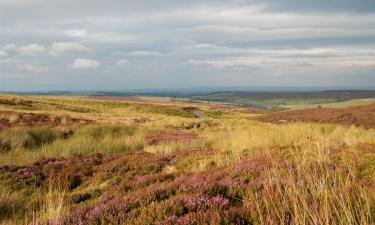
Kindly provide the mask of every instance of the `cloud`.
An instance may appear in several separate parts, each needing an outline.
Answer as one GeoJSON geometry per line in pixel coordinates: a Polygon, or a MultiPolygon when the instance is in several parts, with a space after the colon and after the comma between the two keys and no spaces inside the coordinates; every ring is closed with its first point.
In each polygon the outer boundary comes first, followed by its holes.
{"type": "Polygon", "coordinates": [[[129,56],[142,57],[150,57],[159,56],[160,54],[160,52],[154,51],[147,51],[139,50],[137,51],[132,51],[128,53],[129,56]]]}
{"type": "Polygon", "coordinates": [[[101,64],[98,61],[89,59],[77,58],[74,62],[72,66],[72,68],[79,69],[91,69],[100,67],[101,64]]]}
{"type": "Polygon", "coordinates": [[[81,29],[79,30],[66,30],[65,33],[67,36],[74,37],[83,37],[87,35],[88,33],[86,29],[81,29]]]}
{"type": "Polygon", "coordinates": [[[46,52],[48,50],[42,45],[34,44],[30,44],[32,45],[23,46],[18,49],[19,53],[23,55],[28,55],[33,56],[41,54],[46,52]]]}
{"type": "MultiPolygon", "coordinates": [[[[150,87],[158,84],[154,82],[145,82],[140,78],[161,80],[163,84],[177,86],[181,85],[192,86],[227,84],[239,85],[246,84],[262,85],[277,84],[268,74],[283,74],[283,84],[310,85],[306,80],[298,79],[299,75],[307,77],[316,84],[324,84],[326,74],[331,74],[330,81],[340,80],[343,74],[353,74],[358,78],[347,82],[348,86],[363,83],[374,84],[375,32],[375,0],[367,0],[207,0],[176,1],[168,0],[137,0],[137,5],[130,1],[110,0],[106,1],[94,0],[69,0],[34,0],[0,0],[0,14],[0,50],[8,55],[0,58],[0,74],[17,72],[17,65],[31,64],[48,66],[56,80],[56,87],[70,89],[73,82],[78,88],[90,82],[91,88],[117,88],[150,87]],[[73,68],[96,68],[101,66],[108,76],[98,76],[96,70],[84,71],[92,74],[90,81],[80,76],[67,76],[73,68]],[[17,61],[8,65],[8,58],[17,61]],[[85,5],[84,10],[74,5],[85,5]],[[361,74],[358,70],[366,71],[361,74]],[[39,57],[25,57],[35,55],[39,57]]],[[[36,89],[40,87],[37,83],[24,80],[24,86],[36,89]]],[[[19,82],[6,85],[0,83],[7,89],[20,86],[19,82]]]]}
{"type": "Polygon", "coordinates": [[[88,48],[84,46],[77,43],[71,42],[54,42],[51,49],[51,54],[56,56],[61,54],[68,53],[74,53],[85,52],[89,52],[92,51],[88,48]]]}
{"type": "Polygon", "coordinates": [[[40,74],[40,73],[44,73],[50,70],[49,69],[49,68],[37,65],[31,64],[24,64],[19,67],[31,73],[40,74]]]}
{"type": "Polygon", "coordinates": [[[13,59],[9,58],[4,58],[6,59],[0,59],[0,66],[1,64],[6,65],[14,64],[17,62],[13,59]]]}
{"type": "MultiPolygon", "coordinates": [[[[257,0],[252,2],[264,3],[263,4],[265,10],[291,12],[295,11],[300,12],[350,12],[354,13],[367,12],[375,12],[375,2],[372,0],[328,0],[330,1],[324,0],[316,0],[312,1],[306,0],[257,0]]],[[[250,0],[246,2],[251,2],[250,0]]]]}
{"type": "Polygon", "coordinates": [[[121,66],[128,64],[130,62],[126,59],[119,59],[121,60],[117,60],[115,64],[121,66]]]}
{"type": "Polygon", "coordinates": [[[214,0],[201,1],[203,0],[180,1],[152,0],[154,1],[144,0],[138,0],[136,5],[131,1],[107,0],[109,1],[91,0],[77,0],[72,4],[73,1],[58,1],[40,0],[34,1],[20,0],[14,1],[4,0],[0,2],[0,8],[3,9],[0,15],[0,21],[19,20],[24,21],[50,19],[59,19],[69,17],[70,20],[86,18],[92,18],[96,16],[109,17],[115,17],[123,15],[150,15],[174,11],[189,8],[190,11],[195,11],[198,7],[207,8],[222,8],[254,6],[261,7],[264,12],[297,12],[302,14],[307,12],[320,13],[330,13],[334,12],[345,13],[368,13],[375,12],[375,2],[372,0],[313,0],[224,0],[220,1],[214,0]],[[85,6],[85,11],[78,7],[74,7],[78,5],[85,6]]]}
{"type": "Polygon", "coordinates": [[[5,51],[12,51],[16,50],[16,48],[15,44],[7,44],[2,47],[0,47],[0,49],[4,50],[5,51]]]}
{"type": "Polygon", "coordinates": [[[262,63],[259,59],[245,58],[227,58],[229,59],[213,60],[202,60],[190,59],[188,62],[193,65],[198,66],[210,66],[219,69],[223,69],[239,67],[250,67],[254,68],[260,64],[262,63]]]}
{"type": "Polygon", "coordinates": [[[0,51],[0,57],[8,56],[7,55],[7,53],[1,50],[0,51]]]}

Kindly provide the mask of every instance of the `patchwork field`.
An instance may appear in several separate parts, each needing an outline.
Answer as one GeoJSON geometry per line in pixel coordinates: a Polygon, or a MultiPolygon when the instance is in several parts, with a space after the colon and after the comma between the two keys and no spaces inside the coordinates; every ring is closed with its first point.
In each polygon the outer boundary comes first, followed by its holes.
{"type": "Polygon", "coordinates": [[[297,110],[273,113],[268,111],[227,105],[196,103],[159,98],[125,97],[107,97],[93,98],[81,97],[21,96],[0,94],[0,224],[373,224],[375,213],[375,104],[340,109],[320,108],[297,110]]]}
{"type": "Polygon", "coordinates": [[[226,102],[251,107],[261,108],[276,111],[291,109],[313,108],[319,106],[337,108],[362,105],[375,103],[375,91],[367,90],[339,90],[333,91],[300,92],[296,91],[290,92],[276,92],[278,91],[270,92],[220,92],[203,95],[195,96],[192,97],[193,100],[209,101],[226,102]]]}

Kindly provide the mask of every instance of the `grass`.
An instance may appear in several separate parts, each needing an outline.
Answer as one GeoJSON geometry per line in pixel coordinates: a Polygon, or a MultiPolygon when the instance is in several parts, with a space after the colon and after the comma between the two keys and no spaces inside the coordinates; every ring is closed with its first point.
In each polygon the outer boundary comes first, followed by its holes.
{"type": "Polygon", "coordinates": [[[79,154],[87,154],[102,153],[106,154],[141,149],[143,148],[143,144],[144,131],[137,129],[133,126],[103,125],[91,125],[75,129],[72,133],[70,137],[65,138],[60,135],[56,137],[55,133],[63,132],[58,128],[30,128],[26,129],[22,128],[13,128],[2,132],[0,138],[4,137],[5,143],[9,140],[11,149],[3,154],[0,160],[0,164],[4,165],[10,162],[15,165],[24,165],[42,158],[55,157],[70,157],[79,154]]]}
{"type": "Polygon", "coordinates": [[[59,138],[62,138],[64,134],[63,130],[46,128],[18,128],[10,129],[0,133],[0,152],[8,152],[16,149],[23,148],[29,150],[37,148],[45,144],[50,143],[59,138]]]}
{"type": "Polygon", "coordinates": [[[63,97],[21,97],[32,103],[33,110],[10,106],[9,110],[20,112],[40,112],[95,120],[96,124],[84,125],[5,128],[0,133],[0,224],[190,224],[373,224],[375,212],[375,130],[331,124],[302,123],[270,124],[257,121],[250,115],[237,108],[215,109],[199,105],[210,119],[193,118],[181,109],[188,103],[170,102],[160,110],[157,105],[143,105],[132,102],[108,101],[63,97]],[[193,134],[199,138],[186,140],[173,138],[151,143],[147,142],[147,136],[160,133],[168,135],[175,133],[182,134],[193,134]],[[132,120],[141,117],[149,119],[143,123],[137,123],[132,120]],[[80,107],[88,110],[75,110],[80,107]]]}
{"type": "Polygon", "coordinates": [[[291,109],[295,109],[314,108],[320,107],[329,108],[343,108],[347,107],[364,105],[371,104],[375,103],[375,99],[355,99],[353,100],[341,101],[330,103],[326,103],[318,104],[320,103],[310,104],[292,104],[284,105],[285,108],[291,109]]]}

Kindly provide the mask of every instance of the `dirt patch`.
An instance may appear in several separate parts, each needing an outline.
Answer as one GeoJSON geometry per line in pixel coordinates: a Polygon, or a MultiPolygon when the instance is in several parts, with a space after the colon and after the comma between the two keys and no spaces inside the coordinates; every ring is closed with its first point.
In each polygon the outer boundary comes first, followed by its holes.
{"type": "Polygon", "coordinates": [[[153,145],[161,143],[178,141],[185,142],[192,142],[192,141],[200,139],[197,134],[178,132],[180,131],[173,131],[175,132],[161,133],[156,133],[150,134],[146,136],[146,144],[151,145],[153,145]]]}
{"type": "Polygon", "coordinates": [[[183,107],[182,109],[187,112],[191,112],[191,113],[200,109],[196,107],[183,107]]]}
{"type": "Polygon", "coordinates": [[[17,126],[31,126],[54,125],[62,125],[83,124],[87,124],[94,122],[91,120],[78,118],[74,118],[67,116],[58,116],[47,114],[25,113],[5,111],[0,111],[0,129],[17,126]]]}
{"type": "Polygon", "coordinates": [[[375,104],[370,104],[372,105],[367,105],[354,107],[350,107],[341,109],[331,108],[322,108],[306,109],[287,111],[272,114],[259,117],[258,119],[264,122],[278,123],[295,122],[299,121],[302,122],[332,123],[346,125],[352,125],[367,128],[375,128],[375,104]]]}

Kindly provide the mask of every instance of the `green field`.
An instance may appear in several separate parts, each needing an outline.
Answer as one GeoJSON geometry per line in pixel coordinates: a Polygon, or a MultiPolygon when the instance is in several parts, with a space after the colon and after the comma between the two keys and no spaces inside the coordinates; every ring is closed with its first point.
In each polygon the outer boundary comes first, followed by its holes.
{"type": "Polygon", "coordinates": [[[325,103],[317,104],[319,103],[307,104],[298,104],[292,105],[294,104],[288,105],[284,105],[285,108],[291,109],[295,109],[314,108],[318,107],[333,108],[342,108],[354,106],[366,105],[375,103],[375,99],[354,99],[352,100],[342,101],[329,103],[325,103]]]}
{"type": "Polygon", "coordinates": [[[277,111],[297,108],[316,107],[319,105],[330,107],[338,107],[355,106],[370,103],[371,100],[367,101],[366,99],[375,99],[375,91],[324,91],[320,92],[230,92],[214,93],[198,96],[193,96],[192,99],[195,100],[217,102],[226,102],[248,107],[252,107],[277,111]]]}

